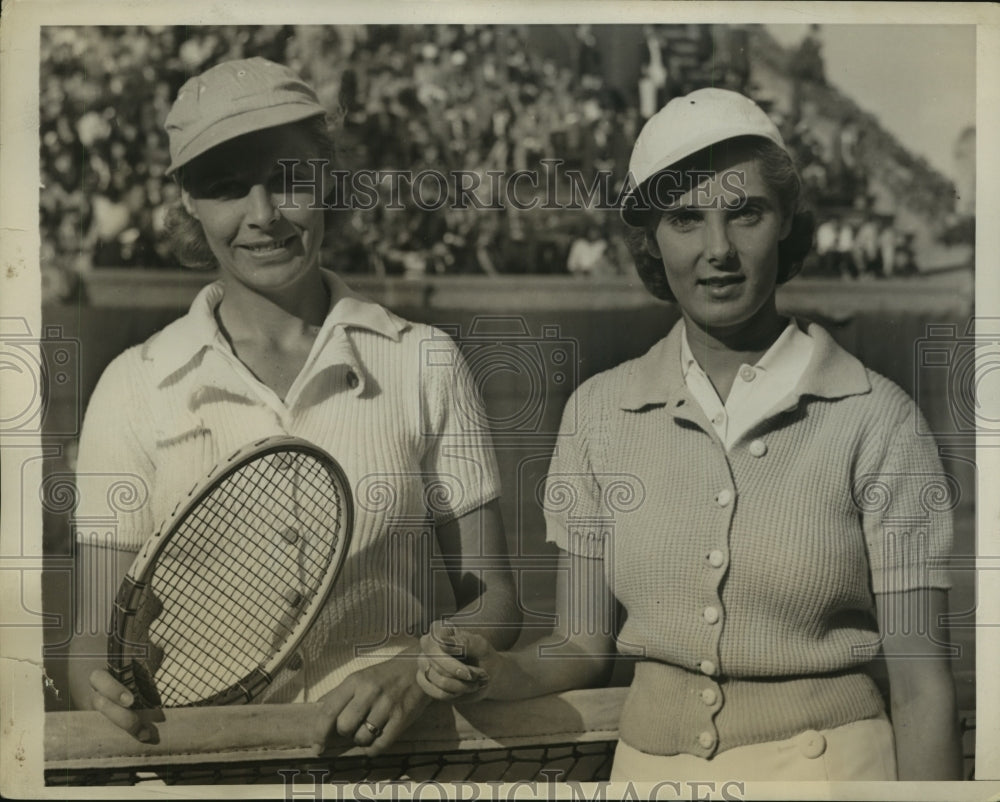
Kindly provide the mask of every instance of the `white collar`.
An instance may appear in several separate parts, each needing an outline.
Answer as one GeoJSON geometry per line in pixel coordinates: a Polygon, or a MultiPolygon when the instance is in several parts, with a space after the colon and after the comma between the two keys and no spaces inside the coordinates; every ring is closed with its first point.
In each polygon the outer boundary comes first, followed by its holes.
{"type": "MultiPolygon", "coordinates": [[[[812,350],[811,337],[800,327],[796,318],[790,318],[788,323],[776,340],[758,360],[754,367],[761,371],[780,374],[790,367],[800,367],[807,363],[812,350]]],[[[694,365],[702,369],[692,352],[689,344],[686,325],[682,317],[680,322],[681,334],[680,354],[681,358],[682,375],[685,379],[694,365]]]]}
{"type": "MultiPolygon", "coordinates": [[[[142,353],[143,359],[151,361],[158,381],[162,382],[192,362],[204,349],[214,347],[229,348],[218,326],[214,312],[223,297],[224,287],[221,281],[215,281],[200,290],[185,316],[166,327],[145,343],[142,353]]],[[[317,338],[329,337],[336,327],[365,329],[397,341],[410,324],[379,304],[353,291],[333,272],[321,269],[321,275],[330,292],[330,308],[317,338]]]]}

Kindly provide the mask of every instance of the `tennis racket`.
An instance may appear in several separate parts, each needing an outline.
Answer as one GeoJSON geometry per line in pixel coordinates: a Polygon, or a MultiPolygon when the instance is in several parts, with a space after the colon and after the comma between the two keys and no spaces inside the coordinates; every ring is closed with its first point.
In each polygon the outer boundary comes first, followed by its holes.
{"type": "Polygon", "coordinates": [[[108,653],[109,671],[134,694],[134,708],[250,703],[264,691],[297,648],[329,596],[347,552],[353,524],[353,506],[348,479],[334,459],[318,447],[297,438],[282,436],[260,440],[224,459],[180,501],[168,519],[143,546],[119,588],[112,614],[108,653]]]}

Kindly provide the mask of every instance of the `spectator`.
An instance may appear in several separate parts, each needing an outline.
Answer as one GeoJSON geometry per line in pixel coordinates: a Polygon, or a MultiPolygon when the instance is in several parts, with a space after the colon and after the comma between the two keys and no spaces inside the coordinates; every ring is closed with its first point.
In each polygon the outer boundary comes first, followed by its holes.
{"type": "Polygon", "coordinates": [[[894,274],[901,276],[912,276],[918,272],[918,268],[915,260],[914,247],[915,234],[911,232],[905,232],[897,240],[894,256],[894,274]]]}
{"type": "Polygon", "coordinates": [[[803,39],[791,62],[790,71],[794,77],[800,80],[822,84],[826,83],[824,64],[821,51],[822,47],[820,39],[820,26],[814,24],[810,26],[809,32],[803,39]]]}
{"type": "Polygon", "coordinates": [[[838,270],[843,278],[858,278],[858,272],[854,262],[854,230],[852,224],[846,219],[841,221],[838,233],[836,249],[838,270]]]}
{"type": "MultiPolygon", "coordinates": [[[[638,34],[637,68],[643,79],[618,91],[602,76],[600,38],[590,26],[566,28],[563,51],[541,48],[522,26],[451,25],[447,26],[350,26],[325,28],[277,26],[149,27],[127,31],[92,26],[43,29],[40,116],[42,184],[40,219],[42,237],[55,245],[54,260],[62,265],[172,266],[159,207],[168,202],[173,183],[162,175],[167,159],[162,123],[175,92],[191,72],[229,58],[258,55],[298,67],[318,85],[321,96],[343,109],[346,168],[453,171],[526,170],[549,182],[544,160],[559,159],[563,170],[577,168],[588,182],[602,169],[622,180],[631,144],[643,121],[671,96],[714,80],[745,81],[762,33],[735,27],[727,37],[705,25],[647,25],[638,34]],[[128,191],[141,185],[146,202],[136,204],[128,191]]],[[[812,30],[796,56],[801,99],[792,109],[771,108],[800,166],[810,199],[818,208],[857,207],[874,181],[931,219],[942,219],[952,189],[851,103],[825,87],[817,30],[812,30]]],[[[545,271],[553,249],[528,241],[487,254],[479,244],[479,230],[519,230],[510,207],[484,215],[498,219],[473,223],[448,215],[442,233],[455,235],[450,244],[423,244],[434,251],[430,271],[529,271],[524,254],[543,259],[534,269],[545,271]],[[467,240],[455,262],[453,244],[467,240]]],[[[344,270],[377,272],[384,257],[370,230],[392,217],[404,217],[403,229],[419,226],[417,208],[396,211],[363,210],[342,232],[352,241],[331,243],[324,258],[351,258],[344,270]]],[[[545,230],[566,248],[574,236],[572,219],[545,230]]],[[[542,229],[534,211],[524,229],[529,239],[542,229]]],[[[594,219],[606,226],[609,213],[594,209],[594,219]]]]}
{"type": "Polygon", "coordinates": [[[567,260],[567,269],[570,274],[579,277],[604,277],[612,275],[616,272],[612,263],[608,256],[609,244],[597,224],[589,223],[583,235],[574,240],[571,246],[567,260]]]}
{"type": "Polygon", "coordinates": [[[854,242],[853,256],[856,269],[859,275],[863,277],[883,277],[878,238],[878,224],[874,219],[868,218],[859,226],[854,242]]]}
{"type": "Polygon", "coordinates": [[[820,270],[823,275],[836,275],[839,269],[837,263],[837,249],[839,229],[839,220],[835,217],[824,220],[818,227],[816,234],[816,250],[819,261],[820,270]]]}
{"type": "Polygon", "coordinates": [[[888,276],[893,274],[895,270],[895,252],[897,236],[896,231],[891,221],[887,221],[883,227],[879,235],[878,240],[884,274],[888,276]]]}

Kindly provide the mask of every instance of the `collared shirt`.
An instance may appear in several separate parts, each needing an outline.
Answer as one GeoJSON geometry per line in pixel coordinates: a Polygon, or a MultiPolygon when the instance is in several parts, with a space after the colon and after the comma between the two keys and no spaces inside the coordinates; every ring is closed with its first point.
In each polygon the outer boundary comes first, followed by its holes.
{"type": "Polygon", "coordinates": [[[442,573],[429,570],[434,526],[473,511],[499,494],[499,478],[480,400],[458,348],[447,335],[429,326],[409,322],[351,291],[332,273],[323,273],[331,292],[331,309],[300,372],[283,400],[257,379],[235,355],[219,329],[213,312],[224,294],[221,283],[209,285],[194,300],[188,314],[114,360],[104,372],[90,400],[81,438],[77,476],[80,500],[74,522],[79,541],[133,552],[167,519],[178,502],[219,461],[253,441],[272,435],[294,435],[322,447],[342,465],[353,493],[355,517],[349,552],[330,601],[301,647],[302,668],[272,694],[272,700],[309,700],[331,689],[352,671],[396,654],[425,626],[442,573]]]}
{"type": "Polygon", "coordinates": [[[811,358],[815,343],[793,318],[755,365],[742,364],[738,370],[728,397],[722,401],[706,373],[691,352],[686,325],[682,321],[681,366],[687,387],[704,412],[727,450],[768,416],[771,410],[803,376],[811,358]]]}
{"type": "Polygon", "coordinates": [[[280,416],[286,416],[301,402],[300,393],[313,377],[332,366],[341,365],[354,372],[359,381],[358,385],[350,388],[358,395],[364,392],[364,376],[347,333],[350,328],[371,331],[397,343],[411,324],[379,305],[354,292],[332,272],[322,271],[322,277],[330,293],[330,308],[304,365],[283,400],[278,398],[271,389],[256,380],[234,353],[218,326],[215,311],[223,296],[223,284],[219,282],[208,285],[196,296],[187,316],[153,336],[145,345],[144,359],[150,362],[154,375],[165,385],[176,372],[189,368],[194,360],[204,358],[204,351],[212,351],[211,359],[222,359],[238,374],[242,383],[280,416]]]}
{"type": "Polygon", "coordinates": [[[608,587],[627,613],[617,635],[618,651],[640,657],[620,721],[621,740],[649,754],[691,754],[706,758],[739,745],[778,739],[810,729],[821,730],[879,715],[884,703],[865,666],[877,653],[879,641],[874,594],[950,586],[940,561],[951,551],[950,505],[929,502],[929,489],[944,491],[949,484],[918,408],[905,392],[843,350],[824,329],[811,323],[806,331],[815,346],[806,369],[750,434],[726,450],[687,385],[682,372],[680,324],[644,355],[587,380],[567,404],[545,490],[547,538],[562,549],[601,562],[608,587]]]}

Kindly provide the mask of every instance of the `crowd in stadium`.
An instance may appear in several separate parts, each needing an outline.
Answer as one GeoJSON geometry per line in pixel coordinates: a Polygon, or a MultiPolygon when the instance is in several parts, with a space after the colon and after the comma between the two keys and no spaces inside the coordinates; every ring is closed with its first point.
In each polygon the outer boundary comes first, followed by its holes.
{"type": "MultiPolygon", "coordinates": [[[[163,175],[168,159],[163,119],[181,83],[203,66],[219,60],[256,55],[290,64],[315,84],[335,93],[324,101],[341,109],[340,140],[346,169],[469,171],[485,177],[489,171],[546,170],[542,160],[558,159],[564,171],[579,170],[586,180],[604,170],[620,184],[627,167],[628,149],[644,119],[641,111],[689,89],[667,65],[671,41],[662,28],[646,27],[648,52],[634,99],[608,85],[602,77],[601,55],[587,26],[571,28],[576,63],[560,63],[530,46],[523,28],[467,25],[440,26],[248,27],[182,28],[51,28],[44,30],[40,106],[42,267],[54,297],[66,296],[74,278],[92,267],[162,268],[176,265],[163,236],[165,211],[179,196],[175,183],[163,175]]],[[[411,202],[396,210],[381,202],[370,210],[344,210],[324,258],[340,272],[416,276],[442,274],[566,273],[579,276],[612,276],[632,270],[622,230],[613,211],[548,208],[479,210],[450,203],[433,210],[411,202]]],[[[889,220],[848,214],[823,222],[818,251],[807,270],[847,277],[913,272],[912,246],[889,220]]],[[[813,141],[805,119],[782,119],[781,125],[800,161],[817,207],[856,209],[865,190],[858,158],[868,131],[863,119],[844,126],[835,154],[813,141]]],[[[722,80],[746,84],[747,70],[730,67],[722,80]]],[[[822,71],[807,80],[822,83],[822,71]]]]}

